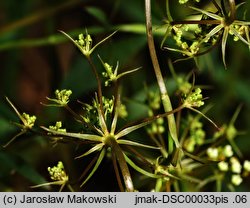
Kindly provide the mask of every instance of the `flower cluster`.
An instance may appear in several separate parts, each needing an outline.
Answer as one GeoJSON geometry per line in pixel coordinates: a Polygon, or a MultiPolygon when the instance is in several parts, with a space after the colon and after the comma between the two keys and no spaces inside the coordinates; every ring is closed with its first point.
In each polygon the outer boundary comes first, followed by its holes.
{"type": "Polygon", "coordinates": [[[31,129],[34,125],[36,120],[36,116],[32,115],[34,116],[30,116],[29,114],[24,113],[23,112],[22,117],[24,120],[24,126],[29,129],[31,129]]]}
{"type": "Polygon", "coordinates": [[[205,143],[204,142],[206,134],[206,133],[203,129],[203,123],[198,120],[199,119],[194,118],[191,116],[189,116],[188,119],[188,123],[190,124],[189,137],[185,140],[184,145],[187,151],[192,152],[194,151],[195,147],[196,146],[200,146],[205,143]]]}
{"type": "Polygon", "coordinates": [[[119,62],[117,62],[117,64],[114,70],[113,71],[113,66],[112,66],[107,63],[103,63],[103,64],[105,71],[106,72],[102,72],[103,77],[107,78],[109,80],[105,81],[105,86],[107,86],[111,83],[109,82],[113,82],[117,80],[117,76],[119,64],[119,62]]]}
{"type": "MultiPolygon", "coordinates": [[[[72,93],[72,92],[73,91],[64,89],[62,90],[56,90],[55,93],[55,97],[57,98],[53,99],[47,97],[48,100],[53,102],[56,103],[55,106],[61,107],[59,106],[63,107],[67,106],[68,102],[69,102],[69,98],[72,93]]],[[[47,106],[51,106],[50,104],[47,106]]]]}
{"type": "Polygon", "coordinates": [[[203,97],[201,93],[203,91],[199,88],[196,88],[195,90],[190,93],[190,94],[185,97],[187,98],[184,98],[183,102],[183,106],[188,108],[191,107],[202,107],[200,106],[204,105],[203,97]]]}
{"type": "Polygon", "coordinates": [[[80,34],[79,34],[78,38],[79,39],[74,41],[81,47],[81,51],[86,55],[89,55],[90,52],[92,47],[92,42],[93,42],[91,37],[87,32],[86,35],[80,34]]]}
{"type": "Polygon", "coordinates": [[[51,167],[53,168],[49,167],[48,166],[48,171],[50,175],[50,178],[55,181],[60,181],[66,183],[64,182],[68,182],[68,177],[64,169],[64,166],[62,162],[60,160],[57,165],[58,166],[51,167]]]}
{"type": "Polygon", "coordinates": [[[63,122],[59,121],[55,123],[57,124],[54,126],[49,126],[49,129],[55,131],[62,132],[66,132],[66,129],[60,128],[62,127],[62,123],[63,122]]]}
{"type": "Polygon", "coordinates": [[[125,75],[132,73],[140,69],[141,67],[136,68],[128,71],[123,72],[119,74],[118,75],[119,63],[118,61],[114,70],[113,68],[114,67],[109,64],[103,61],[99,55],[99,59],[100,59],[105,70],[106,71],[102,72],[103,77],[107,79],[105,82],[105,85],[106,87],[109,86],[110,83],[115,82],[119,79],[125,75]]]}
{"type": "Polygon", "coordinates": [[[250,172],[250,161],[246,160],[244,161],[242,165],[238,158],[234,155],[231,145],[227,145],[223,147],[221,146],[217,148],[215,147],[211,147],[207,149],[207,154],[210,159],[220,161],[218,164],[218,168],[221,172],[226,174],[228,172],[232,173],[231,174],[231,183],[236,186],[240,185],[242,182],[244,177],[248,176],[250,172]]]}

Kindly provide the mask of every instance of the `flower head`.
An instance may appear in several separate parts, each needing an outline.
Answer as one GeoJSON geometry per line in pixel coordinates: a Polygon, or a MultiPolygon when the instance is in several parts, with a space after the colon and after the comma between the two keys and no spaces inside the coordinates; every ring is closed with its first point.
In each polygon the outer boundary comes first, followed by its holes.
{"type": "Polygon", "coordinates": [[[49,98],[47,97],[48,100],[53,102],[57,104],[51,104],[47,105],[50,106],[54,105],[60,107],[60,106],[63,107],[67,106],[68,102],[69,102],[69,98],[72,93],[72,92],[73,91],[64,89],[62,90],[58,90],[58,88],[55,92],[55,97],[56,97],[55,99],[49,98]]]}
{"type": "Polygon", "coordinates": [[[50,178],[55,181],[69,182],[68,181],[68,177],[64,169],[64,166],[62,162],[60,160],[57,165],[58,166],[51,167],[53,168],[49,167],[48,166],[48,171],[50,175],[50,178]]]}
{"type": "Polygon", "coordinates": [[[183,106],[186,107],[199,107],[203,105],[204,105],[203,97],[201,93],[203,91],[199,88],[197,88],[192,92],[185,98],[184,97],[183,106]]]}

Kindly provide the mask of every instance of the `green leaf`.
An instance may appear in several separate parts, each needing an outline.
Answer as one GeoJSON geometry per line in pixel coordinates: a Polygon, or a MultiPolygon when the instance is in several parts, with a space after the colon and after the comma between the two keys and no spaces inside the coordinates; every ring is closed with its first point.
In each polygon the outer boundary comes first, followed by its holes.
{"type": "Polygon", "coordinates": [[[79,156],[78,156],[74,159],[78,159],[88,155],[96,151],[100,151],[104,145],[104,143],[99,143],[101,144],[98,144],[93,147],[83,154],[79,156]]]}
{"type": "Polygon", "coordinates": [[[130,145],[140,147],[152,149],[160,149],[160,147],[158,147],[142,144],[140,143],[127,140],[117,140],[117,143],[120,144],[130,145]]]}
{"type": "Polygon", "coordinates": [[[105,155],[106,151],[107,150],[103,149],[100,154],[94,167],[88,176],[83,182],[81,185],[81,187],[89,180],[98,168],[102,161],[105,155]]]}
{"type": "Polygon", "coordinates": [[[219,32],[222,28],[224,28],[223,24],[219,24],[221,25],[218,25],[211,30],[200,43],[200,44],[208,40],[214,35],[219,32]]]}
{"type": "Polygon", "coordinates": [[[208,12],[204,10],[200,9],[190,6],[190,8],[196,11],[202,12],[201,13],[206,15],[214,19],[218,20],[222,20],[224,18],[220,16],[210,12],[208,12]]]}
{"type": "Polygon", "coordinates": [[[95,135],[89,134],[74,133],[64,132],[57,131],[51,130],[45,127],[41,126],[41,128],[50,133],[53,135],[58,136],[62,136],[74,138],[84,140],[86,140],[98,142],[102,142],[102,136],[95,135]]]}
{"type": "Polygon", "coordinates": [[[250,42],[248,42],[249,40],[248,41],[243,38],[234,28],[230,28],[234,35],[238,37],[242,42],[249,46],[250,46],[250,42]]]}
{"type": "Polygon", "coordinates": [[[140,123],[136,125],[131,126],[124,129],[123,129],[115,135],[116,139],[118,139],[134,131],[147,125],[151,122],[153,121],[146,121],[142,123],[140,123]]]}
{"type": "Polygon", "coordinates": [[[159,178],[162,176],[154,174],[147,171],[143,169],[138,166],[124,154],[125,159],[128,164],[134,169],[140,173],[151,178],[159,178]]]}
{"type": "Polygon", "coordinates": [[[226,45],[227,39],[229,32],[229,27],[225,27],[223,34],[222,41],[222,47],[221,45],[222,49],[222,53],[223,63],[225,67],[226,68],[227,68],[226,63],[225,57],[226,45]]]}

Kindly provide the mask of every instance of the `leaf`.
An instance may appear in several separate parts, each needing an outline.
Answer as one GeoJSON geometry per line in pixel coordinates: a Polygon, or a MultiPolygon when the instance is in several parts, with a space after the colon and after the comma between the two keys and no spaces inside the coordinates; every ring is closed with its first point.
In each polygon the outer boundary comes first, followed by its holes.
{"type": "Polygon", "coordinates": [[[138,166],[124,154],[125,159],[128,164],[134,169],[140,173],[151,178],[159,178],[162,176],[154,174],[147,171],[143,169],[138,166]]]}
{"type": "Polygon", "coordinates": [[[116,139],[118,139],[134,131],[147,125],[153,121],[150,121],[146,122],[148,121],[140,123],[139,124],[128,127],[124,129],[123,129],[115,135],[116,139]]]}
{"type": "Polygon", "coordinates": [[[152,149],[160,149],[160,147],[158,147],[142,144],[140,143],[127,140],[117,140],[117,143],[120,144],[130,145],[134,146],[147,148],[152,149]]]}
{"type": "Polygon", "coordinates": [[[200,44],[208,40],[214,35],[219,32],[222,28],[224,28],[223,24],[219,24],[221,25],[218,25],[211,30],[200,43],[200,44]]]}
{"type": "Polygon", "coordinates": [[[205,10],[200,9],[190,6],[189,5],[190,8],[196,11],[202,12],[201,13],[206,15],[214,19],[218,20],[222,20],[224,18],[220,16],[210,12],[205,11],[205,10]]]}
{"type": "Polygon", "coordinates": [[[16,108],[8,98],[7,96],[6,98],[7,102],[8,102],[18,116],[23,123],[24,124],[26,124],[26,121],[19,112],[16,108]]]}
{"type": "Polygon", "coordinates": [[[62,136],[74,138],[86,140],[98,142],[102,142],[102,136],[95,135],[89,134],[74,133],[64,132],[57,131],[51,130],[45,127],[41,126],[41,128],[50,133],[53,135],[58,136],[56,135],[61,136],[62,136]]]}
{"type": "Polygon", "coordinates": [[[222,49],[222,53],[223,63],[225,67],[226,68],[227,68],[226,63],[225,57],[226,45],[228,35],[229,31],[229,27],[225,27],[223,32],[222,41],[222,47],[221,45],[222,49]]]}
{"type": "Polygon", "coordinates": [[[124,72],[118,75],[117,78],[118,79],[126,75],[137,71],[143,67],[139,67],[131,70],[129,70],[124,72]]]}
{"type": "Polygon", "coordinates": [[[101,144],[98,144],[93,147],[83,154],[79,156],[75,157],[75,159],[78,159],[88,155],[96,151],[100,151],[104,145],[104,143],[99,143],[101,144]]]}
{"type": "Polygon", "coordinates": [[[230,28],[234,35],[238,37],[242,42],[249,46],[250,46],[250,43],[248,39],[248,41],[243,38],[232,26],[231,28],[230,28]]]}
{"type": "Polygon", "coordinates": [[[210,123],[214,125],[214,126],[217,130],[221,130],[220,129],[216,124],[215,122],[214,122],[203,113],[200,111],[194,108],[190,107],[187,108],[199,114],[209,121],[210,123]]]}
{"type": "Polygon", "coordinates": [[[90,173],[87,177],[83,182],[81,185],[81,187],[89,180],[98,168],[102,161],[105,155],[106,151],[107,150],[103,149],[100,154],[94,167],[90,173]]]}

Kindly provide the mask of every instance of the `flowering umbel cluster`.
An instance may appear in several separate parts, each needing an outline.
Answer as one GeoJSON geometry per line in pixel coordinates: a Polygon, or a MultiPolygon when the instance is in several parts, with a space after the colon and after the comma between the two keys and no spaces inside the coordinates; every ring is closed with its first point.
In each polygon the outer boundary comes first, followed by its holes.
{"type": "Polygon", "coordinates": [[[229,145],[225,145],[227,146],[212,147],[214,148],[211,147],[207,149],[207,154],[209,158],[216,161],[220,161],[218,164],[218,168],[220,172],[221,172],[223,177],[226,177],[226,173],[230,173],[231,180],[230,183],[236,186],[240,185],[243,181],[243,178],[248,176],[250,172],[250,161],[246,160],[241,163],[237,157],[235,156],[231,146],[229,145]]]}

